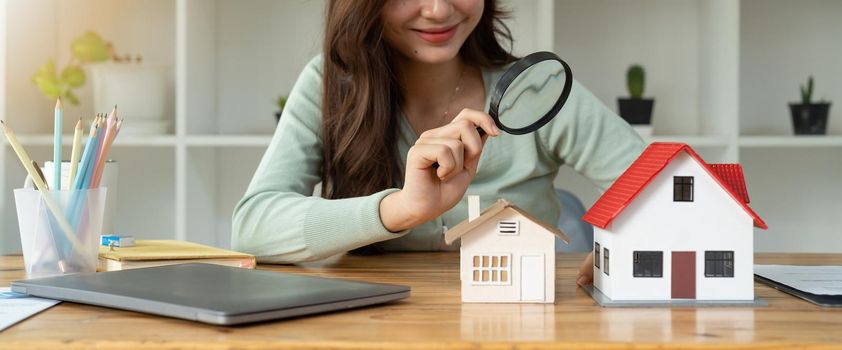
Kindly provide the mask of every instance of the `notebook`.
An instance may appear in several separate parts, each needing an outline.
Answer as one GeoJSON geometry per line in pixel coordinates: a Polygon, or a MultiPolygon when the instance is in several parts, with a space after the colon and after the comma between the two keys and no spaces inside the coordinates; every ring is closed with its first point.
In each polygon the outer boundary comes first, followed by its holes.
{"type": "Polygon", "coordinates": [[[842,266],[807,266],[785,265],[755,265],[755,279],[776,289],[823,307],[842,307],[842,266]]]}
{"type": "Polygon", "coordinates": [[[170,240],[137,240],[134,246],[128,247],[112,247],[100,246],[99,251],[98,271],[113,271],[149,267],[189,263],[207,263],[226,266],[253,269],[256,263],[255,257],[251,255],[186,241],[170,240]]]}

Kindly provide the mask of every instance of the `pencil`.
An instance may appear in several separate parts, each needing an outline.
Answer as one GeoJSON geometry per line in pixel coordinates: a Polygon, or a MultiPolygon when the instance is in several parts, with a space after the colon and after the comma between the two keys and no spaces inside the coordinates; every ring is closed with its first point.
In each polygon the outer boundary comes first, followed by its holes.
{"type": "Polygon", "coordinates": [[[46,185],[47,181],[46,178],[41,170],[40,166],[38,164],[35,160],[32,160],[32,165],[35,170],[37,174],[46,185]]]}
{"type": "Polygon", "coordinates": [[[56,102],[54,113],[54,142],[53,159],[54,165],[53,180],[53,184],[52,188],[59,190],[61,189],[61,174],[62,152],[62,140],[63,118],[63,106],[60,98],[58,98],[56,102]]]}
{"type": "Polygon", "coordinates": [[[91,183],[92,178],[95,165],[95,161],[100,147],[101,147],[103,135],[105,130],[103,130],[103,117],[99,117],[96,123],[96,132],[94,136],[92,151],[90,157],[87,161],[86,167],[86,171],[81,175],[83,181],[81,187],[78,189],[88,189],[91,183]]]}
{"type": "Polygon", "coordinates": [[[110,126],[110,129],[106,133],[106,139],[103,144],[103,148],[102,155],[100,162],[94,173],[93,181],[90,188],[99,188],[101,180],[104,170],[105,164],[110,153],[110,149],[118,134],[123,120],[120,120],[110,126]]]}
{"type": "Polygon", "coordinates": [[[0,124],[7,139],[27,172],[32,179],[36,187],[40,192],[45,203],[57,221],[63,234],[75,249],[80,249],[81,245],[76,238],[74,230],[71,226],[62,212],[49,194],[46,183],[38,176],[32,165],[32,161],[17,139],[13,131],[4,121],[0,120],[0,124]]]}
{"type": "Polygon", "coordinates": [[[107,159],[106,149],[111,138],[111,134],[113,133],[113,128],[116,120],[117,106],[115,105],[105,122],[104,131],[104,136],[101,137],[101,141],[97,151],[97,155],[92,172],[94,176],[91,184],[91,188],[96,188],[99,184],[97,175],[102,173],[104,165],[107,159]]]}
{"type": "Polygon", "coordinates": [[[73,190],[78,190],[82,189],[82,185],[85,177],[86,172],[88,172],[90,160],[91,157],[96,145],[95,146],[97,131],[98,118],[97,116],[91,126],[88,138],[83,152],[81,158],[77,175],[75,178],[71,188],[73,190]]]}
{"type": "Polygon", "coordinates": [[[83,132],[84,132],[83,127],[82,119],[80,118],[76,125],[74,133],[74,138],[72,147],[71,158],[71,167],[69,177],[68,186],[69,190],[74,182],[75,178],[78,168],[79,159],[81,154],[81,140],[83,132]]]}

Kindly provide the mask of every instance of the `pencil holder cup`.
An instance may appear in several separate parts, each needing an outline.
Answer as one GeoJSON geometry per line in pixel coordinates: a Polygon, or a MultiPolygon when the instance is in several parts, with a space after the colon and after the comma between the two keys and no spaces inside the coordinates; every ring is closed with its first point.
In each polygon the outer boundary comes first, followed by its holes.
{"type": "MultiPolygon", "coordinates": [[[[106,235],[119,234],[115,228],[114,219],[116,215],[117,199],[117,191],[119,167],[119,163],[115,160],[106,160],[103,172],[100,187],[108,188],[108,193],[107,200],[105,204],[105,211],[101,234],[106,235]]],[[[71,166],[70,161],[63,161],[61,169],[62,175],[61,184],[62,188],[69,188],[69,177],[71,166]]],[[[42,171],[47,179],[49,184],[52,184],[53,172],[53,161],[45,161],[42,171]]],[[[34,188],[30,177],[27,176],[24,183],[24,188],[34,188]]]]}
{"type": "Polygon", "coordinates": [[[31,189],[18,189],[14,191],[25,269],[28,278],[32,278],[83,272],[95,272],[97,267],[99,237],[103,221],[107,188],[98,189],[54,191],[43,192],[31,189]]]}

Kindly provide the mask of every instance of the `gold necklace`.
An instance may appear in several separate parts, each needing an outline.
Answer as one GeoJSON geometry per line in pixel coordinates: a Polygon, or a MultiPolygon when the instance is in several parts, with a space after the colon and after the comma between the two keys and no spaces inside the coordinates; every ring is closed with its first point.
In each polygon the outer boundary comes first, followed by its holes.
{"type": "Polygon", "coordinates": [[[465,65],[461,71],[456,87],[449,100],[444,113],[443,118],[444,121],[449,122],[448,118],[449,116],[449,111],[452,104],[459,92],[460,92],[463,79],[467,66],[465,65]]]}

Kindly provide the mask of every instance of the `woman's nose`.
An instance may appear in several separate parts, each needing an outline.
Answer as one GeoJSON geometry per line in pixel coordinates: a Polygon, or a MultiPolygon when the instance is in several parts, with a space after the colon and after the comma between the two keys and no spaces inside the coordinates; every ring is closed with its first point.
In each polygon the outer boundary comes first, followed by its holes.
{"type": "Polygon", "coordinates": [[[445,20],[450,17],[453,11],[451,0],[425,0],[422,4],[421,15],[426,18],[436,20],[445,20]]]}

